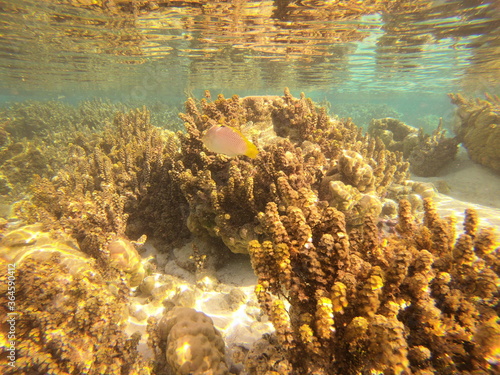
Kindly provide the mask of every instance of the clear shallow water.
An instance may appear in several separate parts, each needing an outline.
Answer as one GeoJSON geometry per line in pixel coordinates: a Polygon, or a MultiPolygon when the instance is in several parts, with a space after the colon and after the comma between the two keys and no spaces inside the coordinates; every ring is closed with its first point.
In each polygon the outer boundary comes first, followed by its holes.
{"type": "Polygon", "coordinates": [[[0,84],[3,101],[33,97],[76,100],[91,96],[105,96],[113,99],[147,101],[155,98],[178,104],[188,93],[199,93],[206,89],[227,94],[280,93],[286,85],[294,92],[303,91],[316,100],[343,101],[396,101],[396,106],[413,106],[412,100],[447,103],[444,93],[452,91],[482,92],[498,90],[500,73],[500,7],[497,1],[333,1],[236,1],[232,2],[178,1],[142,2],[140,6],[127,1],[72,0],[60,1],[10,1],[0,4],[0,84]]]}
{"type": "MultiPolygon", "coordinates": [[[[301,92],[330,108],[330,113],[353,118],[356,124],[366,127],[372,117],[392,116],[431,132],[442,116],[445,127],[450,128],[454,110],[446,94],[459,91],[469,96],[500,93],[500,4],[496,1],[328,1],[296,0],[215,2],[202,0],[141,2],[122,0],[31,0],[0,2],[0,101],[7,105],[29,99],[50,100],[55,113],[68,115],[54,121],[50,113],[34,124],[52,151],[68,139],[58,136],[57,121],[76,132],[82,123],[75,122],[74,110],[56,112],[62,103],[78,104],[85,99],[97,97],[106,99],[96,117],[90,105],[88,128],[112,119],[109,102],[123,102],[128,106],[147,105],[152,111],[152,123],[177,130],[183,123],[176,116],[187,95],[202,97],[206,88],[216,95],[282,94],[287,85],[296,97],[301,92]]],[[[272,328],[269,321],[261,321],[258,304],[253,293],[254,275],[246,257],[230,263],[217,276],[224,286],[205,278],[199,282],[190,273],[183,284],[176,284],[169,278],[173,273],[172,264],[193,258],[194,246],[191,242],[184,250],[174,251],[175,260],[163,258],[151,247],[141,256],[145,266],[155,257],[153,287],[165,294],[177,288],[179,298],[188,301],[197,293],[205,292],[194,307],[211,315],[228,344],[251,343],[272,328]],[[236,311],[225,311],[224,296],[232,293],[234,285],[241,286],[249,308],[235,307],[236,311]]],[[[500,226],[500,178],[464,158],[430,181],[449,187],[449,196],[438,195],[436,202],[440,214],[458,216],[457,232],[463,230],[460,223],[465,207],[476,207],[480,217],[480,226],[500,226]]],[[[129,333],[146,332],[146,316],[161,316],[164,307],[159,296],[154,302],[140,294],[130,307],[129,333]]],[[[54,176],[44,165],[47,160],[34,153],[33,160],[48,177],[54,176]]],[[[9,215],[10,206],[0,200],[0,217],[9,215]]],[[[139,345],[142,355],[151,356],[144,339],[139,345]]],[[[19,160],[7,167],[30,170],[19,160]]],[[[176,264],[176,272],[185,277],[187,271],[176,264]]],[[[37,146],[35,137],[23,142],[37,146]]]]}

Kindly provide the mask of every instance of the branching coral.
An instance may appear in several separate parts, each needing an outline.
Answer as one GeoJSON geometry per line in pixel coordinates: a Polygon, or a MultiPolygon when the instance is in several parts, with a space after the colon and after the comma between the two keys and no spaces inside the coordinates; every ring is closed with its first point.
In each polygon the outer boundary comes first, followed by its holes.
{"type": "MultiPolygon", "coordinates": [[[[183,118],[187,133],[173,134],[152,126],[146,109],[117,114],[113,123],[96,135],[78,134],[70,146],[70,161],[54,178],[36,178],[32,198],[17,205],[17,216],[29,222],[38,222],[53,230],[61,229],[74,235],[83,251],[97,260],[84,260],[97,269],[89,290],[79,284],[87,277],[70,279],[71,290],[85,290],[83,297],[90,299],[94,285],[102,285],[101,274],[113,281],[126,274],[130,286],[139,285],[144,274],[139,255],[129,239],[146,234],[173,243],[189,232],[219,240],[234,252],[248,252],[259,281],[256,292],[259,303],[275,326],[277,343],[286,350],[282,361],[262,370],[296,374],[353,374],[369,372],[401,373],[419,371],[450,373],[488,369],[498,360],[496,308],[498,303],[499,265],[497,244],[493,230],[479,229],[474,211],[467,211],[463,233],[455,241],[455,221],[440,218],[430,200],[419,201],[425,210],[423,225],[414,220],[412,203],[403,199],[399,206],[399,218],[393,234],[383,239],[376,224],[386,194],[398,199],[408,186],[402,186],[409,169],[400,152],[388,151],[381,140],[364,134],[351,122],[334,120],[303,95],[295,99],[286,89],[283,97],[219,98],[211,102],[209,93],[198,103],[189,98],[183,118]],[[266,137],[248,134],[260,149],[258,157],[251,160],[243,156],[232,158],[207,151],[201,139],[203,132],[214,124],[225,124],[247,132],[254,122],[266,130],[266,137]]],[[[190,311],[173,311],[152,341],[168,340],[164,350],[168,364],[178,373],[208,369],[223,373],[227,372],[220,338],[206,317],[190,311]],[[180,340],[177,331],[192,337],[187,341],[180,340]],[[193,331],[199,323],[204,327],[202,334],[193,331]]],[[[87,308],[106,315],[108,306],[101,300],[86,305],[74,299],[76,317],[91,315],[87,308]]],[[[30,237],[20,233],[3,238],[9,248],[30,245],[30,237]]],[[[57,257],[43,258],[42,271],[54,263],[57,273],[72,273],[57,257]]],[[[103,372],[113,373],[114,367],[102,359],[103,372]]],[[[120,336],[117,351],[130,353],[120,336]]],[[[43,271],[43,279],[53,283],[55,276],[43,271]]],[[[27,272],[25,282],[40,286],[27,272]]],[[[121,283],[119,298],[128,289],[121,283]]],[[[413,187],[427,193],[425,185],[413,187]]],[[[45,292],[39,298],[48,298],[45,292]]]]}
{"type": "Polygon", "coordinates": [[[396,119],[388,118],[372,120],[368,130],[370,134],[381,139],[389,150],[402,152],[409,162],[411,172],[419,176],[425,177],[434,176],[445,166],[455,159],[458,149],[459,142],[457,138],[447,138],[445,135],[446,131],[442,127],[441,119],[438,126],[431,135],[425,134],[423,129],[418,129],[408,125],[396,119]]]}
{"type": "Polygon", "coordinates": [[[457,105],[457,113],[460,120],[456,125],[454,130],[459,140],[467,150],[469,156],[472,160],[497,172],[500,172],[500,152],[497,146],[500,141],[500,100],[494,96],[487,96],[486,100],[478,99],[467,99],[459,94],[449,94],[451,100],[453,104],[457,105]]]}
{"type": "Polygon", "coordinates": [[[317,203],[310,206],[300,204],[301,194],[297,192],[296,206],[289,206],[285,212],[279,213],[277,206],[271,202],[258,217],[271,241],[252,241],[250,247],[252,265],[259,278],[256,293],[262,308],[274,324],[278,341],[287,348],[284,358],[292,369],[287,374],[352,374],[370,372],[394,373],[399,374],[420,371],[449,374],[492,369],[498,361],[498,344],[492,343],[498,336],[498,312],[500,275],[497,266],[498,249],[493,248],[491,229],[477,230],[477,216],[471,208],[466,212],[465,231],[455,242],[455,221],[439,218],[431,200],[424,200],[425,213],[422,225],[411,214],[410,202],[403,200],[400,205],[398,233],[381,239],[369,215],[362,226],[350,231],[346,228],[344,214],[331,207],[323,207],[317,203]],[[289,308],[282,304],[280,300],[287,300],[289,308]],[[480,251],[484,243],[487,251],[480,251]]]}
{"type": "Polygon", "coordinates": [[[359,225],[367,214],[378,215],[382,210],[381,198],[391,184],[403,182],[407,175],[408,163],[402,162],[401,155],[387,151],[381,142],[362,135],[362,131],[352,123],[333,120],[304,95],[295,99],[286,88],[283,97],[249,97],[241,99],[237,96],[227,99],[220,95],[213,102],[208,92],[198,105],[192,98],[186,102],[186,113],[180,115],[188,132],[184,134],[163,132],[150,124],[148,112],[144,109],[116,115],[113,123],[94,135],[79,133],[69,147],[70,161],[53,179],[39,178],[35,181],[31,202],[18,205],[17,213],[22,218],[68,229],[75,235],[85,251],[99,259],[108,256],[106,246],[110,241],[127,236],[139,237],[143,234],[173,243],[187,234],[187,227],[193,233],[219,238],[234,252],[246,253],[250,241],[258,238],[262,232],[257,216],[270,201],[285,207],[295,204],[295,197],[285,195],[292,190],[301,191],[310,200],[321,199],[348,213],[349,224],[359,225]],[[215,124],[224,124],[246,132],[261,149],[259,157],[254,160],[241,157],[231,159],[208,151],[201,140],[202,133],[215,124]],[[266,129],[266,137],[255,136],[253,125],[258,129],[266,129]]]}
{"type": "MultiPolygon", "coordinates": [[[[16,210],[18,216],[28,222],[41,221],[48,228],[63,228],[73,234],[80,243],[82,250],[100,260],[100,264],[106,266],[117,252],[115,244],[120,241],[126,243],[127,221],[131,212],[137,217],[141,215],[137,210],[151,183],[151,171],[159,172],[168,153],[169,145],[158,128],[152,126],[149,121],[149,113],[145,110],[137,110],[126,114],[117,114],[113,124],[106,128],[100,136],[92,136],[78,135],[71,146],[71,157],[69,162],[52,180],[38,177],[35,181],[32,201],[18,204],[16,210]]],[[[129,254],[125,258],[130,261],[137,258],[130,246],[124,244],[122,254],[129,254]]],[[[118,267],[126,272],[132,272],[132,278],[137,277],[136,272],[143,273],[131,265],[118,267]]],[[[134,234],[139,237],[145,232],[134,234]]],[[[116,263],[124,265],[122,261],[116,263]]]]}
{"type": "Polygon", "coordinates": [[[380,198],[391,184],[400,183],[406,178],[408,164],[402,161],[401,155],[387,151],[381,142],[362,135],[362,131],[349,121],[343,122],[330,119],[324,109],[316,107],[314,103],[302,94],[300,98],[294,98],[286,88],[284,97],[252,97],[239,99],[236,95],[229,99],[220,96],[213,102],[202,99],[199,106],[190,98],[186,103],[186,113],[181,115],[188,133],[180,136],[181,150],[180,160],[172,167],[171,177],[180,187],[190,207],[188,226],[192,232],[218,237],[234,252],[247,252],[248,243],[262,235],[261,225],[257,219],[257,213],[264,210],[269,202],[273,202],[283,211],[301,201],[324,200],[348,213],[349,224],[360,224],[368,213],[378,215],[382,208],[380,198]],[[241,129],[249,122],[257,121],[265,129],[271,127],[276,134],[272,140],[255,137],[255,141],[260,147],[259,156],[254,160],[238,157],[231,160],[222,155],[215,155],[202,147],[201,134],[212,125],[222,123],[241,129]],[[297,198],[298,194],[303,194],[304,198],[297,198]]]}
{"type": "Polygon", "coordinates": [[[51,178],[58,173],[73,152],[68,145],[74,142],[76,133],[77,138],[103,129],[106,123],[112,121],[116,111],[124,107],[99,100],[83,101],[78,107],[56,102],[32,102],[18,103],[6,108],[0,108],[0,138],[3,142],[0,152],[0,164],[5,175],[2,180],[12,187],[6,192],[4,188],[0,192],[3,201],[9,202],[17,200],[26,194],[35,174],[42,177],[51,178]]]}

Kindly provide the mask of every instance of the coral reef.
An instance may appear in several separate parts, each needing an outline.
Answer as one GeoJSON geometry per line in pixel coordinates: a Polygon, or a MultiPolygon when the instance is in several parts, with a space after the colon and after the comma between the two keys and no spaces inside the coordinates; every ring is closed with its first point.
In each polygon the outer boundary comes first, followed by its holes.
{"type": "Polygon", "coordinates": [[[51,178],[58,173],[72,153],[71,144],[75,142],[75,133],[77,138],[103,130],[106,123],[111,122],[116,112],[126,107],[100,100],[82,101],[77,107],[55,101],[43,102],[30,101],[21,103],[16,103],[8,107],[0,108],[0,165],[4,174],[1,181],[2,186],[9,186],[8,189],[0,189],[0,201],[7,203],[18,200],[24,196],[33,180],[34,175],[51,178]]]}
{"type": "Polygon", "coordinates": [[[193,233],[219,237],[234,252],[246,253],[250,241],[259,237],[263,233],[257,218],[258,211],[263,211],[270,201],[285,209],[295,203],[297,193],[288,194],[291,190],[304,192],[308,200],[321,199],[346,212],[350,225],[360,224],[368,213],[380,213],[382,207],[381,198],[392,184],[400,184],[406,179],[408,164],[402,161],[401,155],[386,150],[381,142],[366,136],[352,122],[333,120],[327,116],[325,109],[316,107],[314,103],[302,94],[300,98],[294,98],[286,88],[283,97],[253,97],[240,99],[236,96],[226,100],[222,95],[212,102],[202,98],[199,107],[192,98],[186,102],[186,113],[181,114],[188,133],[180,135],[181,152],[180,159],[172,168],[172,179],[180,188],[189,205],[188,226],[193,233]],[[241,157],[230,159],[222,155],[214,154],[205,149],[201,141],[201,134],[217,123],[226,124],[241,129],[243,125],[254,121],[266,130],[266,137],[253,139],[260,149],[258,157],[254,161],[241,157]],[[276,134],[269,138],[269,127],[276,134]]]}
{"type": "Polygon", "coordinates": [[[262,308],[274,325],[279,346],[283,348],[281,361],[274,359],[251,374],[265,374],[274,371],[281,374],[294,374],[423,373],[454,374],[468,372],[489,373],[498,363],[498,341],[500,326],[498,319],[499,287],[500,276],[498,266],[499,249],[490,229],[477,230],[477,214],[471,209],[466,211],[463,233],[455,240],[455,220],[439,218],[430,199],[424,200],[424,221],[422,225],[412,216],[410,202],[400,201],[397,233],[381,238],[371,216],[366,217],[363,225],[350,231],[346,228],[344,215],[338,210],[308,201],[297,191],[299,203],[288,207],[286,213],[281,213],[272,201],[258,217],[271,240],[250,242],[251,262],[259,278],[256,293],[262,308]]]}
{"type": "MultiPolygon", "coordinates": [[[[138,336],[127,337],[122,330],[127,317],[128,287],[118,279],[108,279],[99,269],[91,258],[79,251],[77,242],[61,232],[46,233],[37,225],[8,231],[0,242],[0,263],[5,270],[8,264],[15,264],[15,314],[2,314],[1,333],[2,342],[6,341],[6,332],[2,330],[8,326],[5,320],[14,316],[15,322],[16,361],[15,367],[5,366],[3,374],[67,374],[71,373],[100,374],[149,374],[150,370],[137,351],[138,336]]],[[[7,272],[0,276],[1,285],[0,290],[2,307],[7,307],[7,272]]]]}
{"type": "MultiPolygon", "coordinates": [[[[116,114],[126,112],[127,106],[96,99],[82,102],[75,106],[53,101],[45,102],[31,102],[16,103],[8,107],[0,108],[0,166],[3,172],[0,176],[0,203],[9,204],[26,196],[35,176],[51,179],[65,169],[71,170],[66,163],[68,159],[73,161],[84,153],[90,158],[93,150],[98,146],[105,154],[113,147],[117,137],[114,129],[130,137],[140,136],[131,132],[127,133],[117,128],[124,125],[113,124],[116,114]]],[[[173,110],[165,105],[152,105],[154,122],[159,125],[164,125],[167,120],[173,124],[173,110]]],[[[170,132],[161,135],[162,142],[173,139],[170,132]]],[[[117,156],[110,157],[116,164],[125,162],[123,157],[119,161],[117,156]]],[[[148,115],[148,125],[159,134],[160,130],[150,125],[148,115]]],[[[88,173],[78,167],[75,173],[88,173]]],[[[130,150],[122,149],[121,153],[126,152],[130,154],[130,150]]],[[[124,148],[124,142],[116,144],[124,148]]],[[[140,152],[137,147],[135,153],[140,152]]],[[[161,138],[157,135],[156,140],[161,138]]],[[[137,142],[133,145],[138,146],[137,142]]]]}
{"type": "MultiPolygon", "coordinates": [[[[159,173],[168,153],[170,133],[164,133],[149,123],[149,113],[145,110],[136,110],[126,114],[117,114],[113,123],[106,127],[99,136],[86,136],[80,133],[70,148],[71,160],[51,179],[37,177],[32,188],[33,196],[30,201],[24,201],[17,204],[15,210],[18,217],[29,223],[40,222],[47,228],[65,229],[77,239],[82,251],[95,257],[99,262],[99,266],[106,268],[111,265],[128,274],[132,286],[136,286],[144,272],[141,268],[137,253],[127,238],[127,224],[130,213],[138,213],[134,220],[144,212],[137,211],[151,182],[151,170],[159,173]]],[[[163,213],[164,218],[170,216],[171,227],[179,225],[177,212],[172,204],[171,212],[163,213]]],[[[147,229],[147,224],[140,228],[144,232],[136,233],[133,225],[129,230],[135,238],[141,237],[147,229]]],[[[176,236],[181,235],[181,231],[177,231],[176,236]]]]}
{"type": "MultiPolygon", "coordinates": [[[[173,374],[178,375],[200,375],[205,374],[222,375],[229,374],[225,358],[225,345],[220,333],[214,326],[211,318],[203,313],[187,307],[175,307],[159,321],[155,330],[151,332],[150,343],[160,356],[165,358],[173,374]]],[[[155,321],[151,320],[150,327],[155,321]]],[[[163,363],[162,359],[156,362],[163,363]]]]}
{"type": "MultiPolygon", "coordinates": [[[[152,125],[146,108],[116,114],[115,119],[94,134],[78,133],[68,147],[69,160],[52,179],[42,175],[33,179],[32,197],[15,205],[17,218],[37,226],[12,231],[2,222],[2,260],[23,266],[21,297],[26,320],[20,326],[26,350],[41,354],[35,365],[42,373],[54,368],[62,372],[138,373],[140,360],[136,351],[137,337],[127,338],[120,330],[131,287],[139,286],[138,293],[149,294],[154,303],[170,306],[183,297],[193,306],[196,294],[175,292],[165,301],[165,290],[156,291],[154,277],[147,278],[137,248],[149,236],[168,250],[191,234],[224,253],[222,244],[235,253],[248,253],[259,281],[255,292],[261,307],[275,327],[275,335],[260,341],[243,362],[251,374],[333,374],[433,372],[447,374],[490,370],[498,360],[499,248],[493,229],[478,229],[478,217],[472,209],[466,212],[463,233],[455,240],[455,220],[439,218],[430,198],[435,192],[428,184],[407,182],[409,164],[403,160],[403,150],[390,151],[378,137],[364,134],[352,121],[332,119],[303,94],[297,99],[286,89],[283,96],[212,98],[209,92],[198,102],[188,98],[185,113],[180,114],[187,132],[175,134],[152,125]],[[208,151],[201,140],[204,131],[217,124],[229,125],[243,132],[260,150],[255,160],[243,156],[229,157],[208,151]],[[92,346],[90,359],[76,349],[102,339],[102,347],[92,346]],[[54,324],[79,338],[70,344],[54,324]],[[413,215],[424,208],[424,220],[421,225],[413,215]],[[39,232],[50,229],[51,236],[39,232]]],[[[223,341],[208,317],[191,309],[174,308],[159,322],[149,324],[150,343],[156,355],[155,373],[228,373],[223,341]]],[[[440,126],[432,136],[414,133],[429,157],[444,137],[440,126]]],[[[207,249],[192,249],[192,267],[204,267],[207,249]]]]}
{"type": "Polygon", "coordinates": [[[452,138],[445,137],[446,132],[443,128],[441,118],[438,125],[431,135],[425,133],[422,129],[418,129],[408,125],[396,119],[390,118],[384,118],[382,119],[373,119],[370,124],[368,131],[372,136],[380,138],[384,143],[388,150],[402,152],[405,157],[410,162],[410,171],[418,176],[425,177],[436,176],[441,169],[455,159],[460,141],[456,137],[452,138]]]}
{"type": "Polygon", "coordinates": [[[4,129],[14,138],[19,140],[23,138],[32,139],[37,136],[41,137],[48,136],[52,131],[56,132],[68,129],[74,130],[74,122],[77,113],[75,107],[58,101],[50,101],[45,103],[34,101],[28,102],[16,103],[9,107],[0,109],[0,118],[6,122],[4,129]]]}
{"type": "Polygon", "coordinates": [[[345,212],[349,225],[360,225],[366,215],[379,215],[382,210],[384,197],[392,186],[405,183],[408,166],[400,154],[387,151],[381,142],[366,135],[349,120],[341,121],[329,118],[324,108],[318,107],[303,94],[295,99],[286,88],[283,96],[241,98],[237,96],[227,99],[220,95],[213,102],[208,91],[198,105],[192,98],[186,102],[186,113],[181,114],[187,133],[174,134],[152,126],[146,109],[116,115],[113,123],[94,136],[79,134],[69,147],[70,161],[53,179],[37,178],[34,183],[32,200],[17,205],[17,216],[29,222],[43,222],[49,227],[58,226],[70,231],[77,238],[83,251],[106,263],[109,256],[108,244],[118,238],[138,238],[144,234],[172,245],[190,232],[221,240],[232,252],[247,253],[249,242],[262,235],[257,215],[270,201],[285,207],[294,204],[294,196],[286,196],[288,189],[307,190],[308,199],[320,199],[345,212]],[[217,124],[228,125],[246,133],[262,150],[254,161],[244,157],[231,158],[208,151],[201,140],[203,132],[217,124]]]}
{"type": "Polygon", "coordinates": [[[498,146],[500,139],[500,101],[499,97],[487,95],[485,100],[477,98],[475,99],[467,99],[459,94],[449,94],[452,103],[457,106],[457,113],[459,120],[455,125],[454,130],[459,140],[467,150],[470,159],[500,174],[500,152],[498,146]]]}

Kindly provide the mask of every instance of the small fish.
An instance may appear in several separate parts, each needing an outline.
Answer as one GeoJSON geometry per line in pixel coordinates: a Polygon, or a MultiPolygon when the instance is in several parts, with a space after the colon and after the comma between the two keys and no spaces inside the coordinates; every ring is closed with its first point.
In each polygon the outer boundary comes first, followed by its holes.
{"type": "Polygon", "coordinates": [[[208,129],[202,137],[202,140],[205,146],[212,152],[224,154],[228,156],[246,155],[251,158],[255,158],[259,152],[256,146],[252,143],[238,130],[228,126],[219,125],[215,125],[208,129]]]}

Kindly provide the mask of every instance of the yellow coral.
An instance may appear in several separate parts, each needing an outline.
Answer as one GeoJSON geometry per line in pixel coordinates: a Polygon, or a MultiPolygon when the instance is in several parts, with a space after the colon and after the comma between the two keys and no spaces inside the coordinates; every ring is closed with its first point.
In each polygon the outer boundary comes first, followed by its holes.
{"type": "Polygon", "coordinates": [[[493,366],[497,366],[500,362],[500,319],[497,317],[491,317],[490,319],[479,326],[476,332],[474,337],[475,341],[479,344],[482,349],[481,353],[477,353],[482,356],[493,366]]]}
{"type": "Polygon", "coordinates": [[[314,335],[314,334],[311,328],[308,324],[303,324],[299,329],[300,336],[303,343],[306,344],[313,342],[315,338],[314,335]]]}
{"type": "Polygon", "coordinates": [[[485,228],[480,231],[476,237],[474,243],[474,250],[478,256],[486,256],[492,253],[496,248],[500,246],[500,242],[496,241],[496,236],[495,229],[490,227],[491,228],[485,228]]]}
{"type": "Polygon", "coordinates": [[[333,312],[333,306],[332,302],[329,298],[325,297],[320,297],[317,302],[316,317],[317,332],[319,337],[326,340],[331,338],[332,333],[335,332],[333,312]]]}
{"type": "Polygon", "coordinates": [[[341,282],[335,282],[332,288],[331,295],[332,304],[333,308],[333,312],[338,312],[342,313],[345,307],[347,307],[348,303],[347,298],[347,289],[345,285],[341,282]]]}
{"type": "Polygon", "coordinates": [[[311,325],[306,324],[302,324],[299,329],[299,335],[302,342],[308,349],[311,353],[320,354],[321,354],[320,347],[320,346],[317,339],[314,335],[313,331],[310,326],[311,325]]]}
{"type": "Polygon", "coordinates": [[[348,342],[354,340],[358,340],[363,338],[368,330],[369,326],[369,322],[367,318],[360,316],[353,318],[346,328],[346,333],[344,337],[348,342]]]}
{"type": "Polygon", "coordinates": [[[270,317],[276,330],[280,343],[284,348],[289,349],[293,346],[293,339],[289,316],[285,308],[283,301],[279,300],[274,300],[271,309],[270,313],[270,317]]]}

